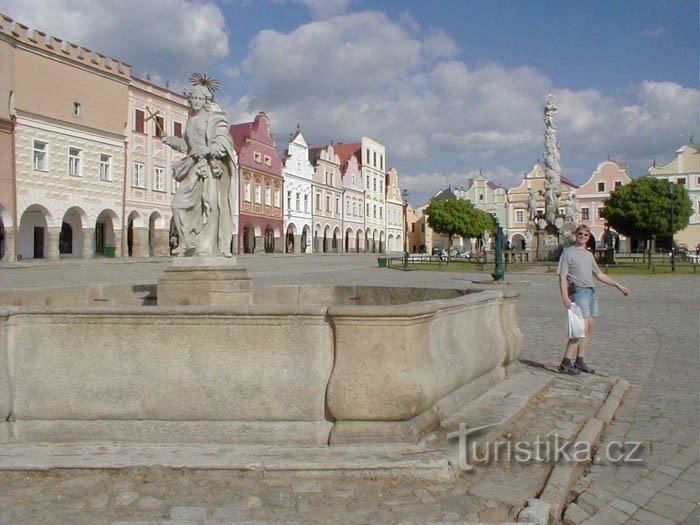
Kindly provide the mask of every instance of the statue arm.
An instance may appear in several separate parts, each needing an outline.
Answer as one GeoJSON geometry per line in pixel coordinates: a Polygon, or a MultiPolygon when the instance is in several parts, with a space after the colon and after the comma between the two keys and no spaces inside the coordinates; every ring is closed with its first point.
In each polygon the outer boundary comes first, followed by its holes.
{"type": "Polygon", "coordinates": [[[184,139],[179,137],[174,136],[164,135],[162,138],[163,143],[167,144],[172,148],[182,153],[187,153],[187,145],[184,139]]]}

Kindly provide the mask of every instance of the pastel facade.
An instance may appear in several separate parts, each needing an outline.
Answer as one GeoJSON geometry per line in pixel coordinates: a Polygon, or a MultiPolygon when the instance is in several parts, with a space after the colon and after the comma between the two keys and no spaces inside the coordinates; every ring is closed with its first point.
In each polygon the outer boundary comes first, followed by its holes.
{"type": "Polygon", "coordinates": [[[129,88],[129,105],[127,125],[126,153],[125,216],[126,235],[122,238],[122,248],[124,256],[146,257],[151,256],[166,256],[170,254],[170,223],[172,215],[171,203],[176,184],[172,177],[172,164],[183,155],[162,143],[162,135],[182,136],[188,116],[188,106],[185,98],[181,95],[132,76],[129,88]]]}
{"type": "Polygon", "coordinates": [[[314,167],[313,184],[313,244],[315,253],[339,253],[343,251],[343,186],[340,168],[340,156],[336,153],[333,145],[310,148],[309,153],[309,160],[314,167]]]}
{"type": "Polygon", "coordinates": [[[386,150],[384,145],[371,137],[363,136],[360,145],[361,154],[360,158],[361,168],[365,185],[365,232],[366,242],[371,252],[384,252],[386,248],[386,206],[385,197],[386,179],[385,168],[386,150]]]}
{"type": "MultiPolygon", "coordinates": [[[[124,63],[35,30],[29,33],[28,28],[0,14],[0,42],[3,77],[3,95],[11,94],[5,101],[14,124],[14,145],[11,159],[14,182],[13,192],[3,193],[1,207],[4,228],[13,232],[15,250],[5,249],[6,257],[29,258],[92,257],[96,254],[121,255],[125,146],[124,125],[127,112],[130,67],[124,63]]],[[[3,176],[3,185],[8,186],[6,172],[3,176]]]]}
{"type": "Polygon", "coordinates": [[[693,252],[700,244],[700,146],[691,141],[682,146],[676,151],[676,158],[668,164],[661,166],[654,165],[648,170],[649,175],[669,180],[677,184],[684,185],[688,191],[692,204],[693,213],[686,228],[675,235],[675,241],[679,244],[684,244],[693,252]]]}
{"type": "MultiPolygon", "coordinates": [[[[587,182],[580,186],[575,193],[575,198],[579,208],[580,222],[589,226],[598,245],[604,245],[606,241],[604,237],[607,222],[602,217],[602,212],[606,201],[610,196],[611,192],[620,187],[628,184],[632,181],[628,174],[628,167],[611,160],[607,160],[599,164],[587,182]]],[[[620,236],[619,250],[627,251],[629,244],[627,237],[620,236]]]]}
{"type": "Polygon", "coordinates": [[[16,259],[15,246],[17,219],[15,205],[15,188],[13,136],[15,115],[10,112],[10,100],[12,92],[14,72],[14,49],[12,45],[12,38],[4,33],[0,32],[0,61],[3,73],[0,77],[0,261],[12,261],[16,259]]]}
{"type": "Polygon", "coordinates": [[[283,163],[283,174],[285,194],[285,202],[286,212],[284,216],[285,246],[285,253],[312,253],[312,182],[314,169],[309,160],[309,147],[300,129],[298,129],[291,137],[283,163]]]}
{"type": "Polygon", "coordinates": [[[401,191],[398,180],[398,174],[396,169],[392,168],[386,173],[386,229],[387,239],[386,252],[404,252],[405,229],[404,209],[401,191]]]}
{"type": "Polygon", "coordinates": [[[239,253],[283,253],[283,192],[284,180],[282,176],[282,165],[276,151],[276,144],[270,133],[270,121],[264,112],[260,112],[252,122],[232,125],[230,130],[239,159],[239,213],[238,222],[234,227],[234,247],[237,243],[239,253]]]}
{"type": "MultiPolygon", "coordinates": [[[[509,224],[509,218],[507,210],[507,190],[503,187],[491,181],[480,173],[477,177],[468,179],[466,187],[454,189],[454,192],[457,198],[469,200],[475,208],[488,213],[495,217],[504,231],[507,231],[509,224]]],[[[468,240],[465,247],[471,251],[475,249],[473,240],[468,240]]],[[[490,243],[491,237],[487,232],[488,243],[490,243]]]]}
{"type": "MultiPolygon", "coordinates": [[[[528,204],[529,200],[529,189],[533,188],[536,198],[536,208],[538,213],[545,213],[544,187],[546,180],[542,165],[537,163],[530,172],[525,174],[519,186],[507,190],[508,203],[507,208],[507,219],[508,229],[504,232],[512,249],[531,249],[532,241],[527,229],[529,218],[528,204]]],[[[576,190],[578,186],[568,179],[561,177],[562,184],[561,189],[560,203],[558,213],[562,215],[565,213],[565,203],[569,197],[569,193],[576,190]]]]}
{"type": "Polygon", "coordinates": [[[344,252],[364,252],[367,247],[364,234],[364,216],[365,212],[364,197],[364,181],[358,157],[360,150],[354,151],[343,150],[341,145],[333,146],[340,159],[344,203],[343,210],[344,252]]]}

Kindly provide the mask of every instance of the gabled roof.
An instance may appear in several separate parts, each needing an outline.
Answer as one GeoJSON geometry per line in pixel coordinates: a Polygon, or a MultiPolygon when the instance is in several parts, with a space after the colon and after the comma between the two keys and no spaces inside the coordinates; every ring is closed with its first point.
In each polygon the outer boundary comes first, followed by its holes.
{"type": "Polygon", "coordinates": [[[566,177],[564,176],[559,177],[561,178],[562,183],[566,184],[571,187],[576,188],[577,188],[581,187],[566,177]]]}
{"type": "Polygon", "coordinates": [[[338,143],[333,145],[335,153],[340,157],[340,163],[341,167],[344,166],[352,155],[355,155],[357,159],[359,164],[361,165],[361,143],[338,143]]]}
{"type": "Polygon", "coordinates": [[[231,125],[229,130],[232,137],[234,143],[234,147],[237,153],[240,154],[242,148],[245,143],[246,139],[250,137],[250,132],[253,126],[253,122],[246,122],[248,123],[243,123],[231,125]]]}
{"type": "Polygon", "coordinates": [[[450,185],[448,188],[439,190],[430,200],[439,200],[456,199],[456,196],[452,190],[450,185]]]}

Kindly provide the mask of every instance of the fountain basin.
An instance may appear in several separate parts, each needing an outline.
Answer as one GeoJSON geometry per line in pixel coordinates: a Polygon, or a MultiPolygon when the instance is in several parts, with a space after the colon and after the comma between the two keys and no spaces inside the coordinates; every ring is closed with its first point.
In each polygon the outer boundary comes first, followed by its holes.
{"type": "Polygon", "coordinates": [[[521,352],[522,339],[515,312],[517,294],[499,291],[351,286],[253,286],[253,304],[236,306],[142,306],[154,303],[155,286],[106,286],[0,293],[0,301],[17,305],[0,308],[0,435],[0,442],[76,441],[195,442],[303,444],[370,442],[415,442],[453,412],[503,378],[521,352]]]}

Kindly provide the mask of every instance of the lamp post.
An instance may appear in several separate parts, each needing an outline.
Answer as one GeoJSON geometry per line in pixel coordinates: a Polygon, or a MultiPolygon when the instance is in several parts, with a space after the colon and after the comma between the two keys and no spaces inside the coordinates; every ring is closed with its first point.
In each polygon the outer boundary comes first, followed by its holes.
{"type": "Polygon", "coordinates": [[[403,213],[403,219],[404,233],[403,238],[404,244],[403,248],[404,254],[404,268],[408,267],[407,266],[408,260],[408,241],[407,237],[408,233],[407,212],[408,200],[409,193],[407,189],[402,189],[403,213]]]}
{"type": "Polygon", "coordinates": [[[674,207],[675,203],[675,183],[669,180],[670,184],[671,208],[671,218],[670,222],[671,234],[671,264],[672,272],[675,272],[676,268],[675,261],[675,250],[674,233],[675,211],[674,207]]]}

